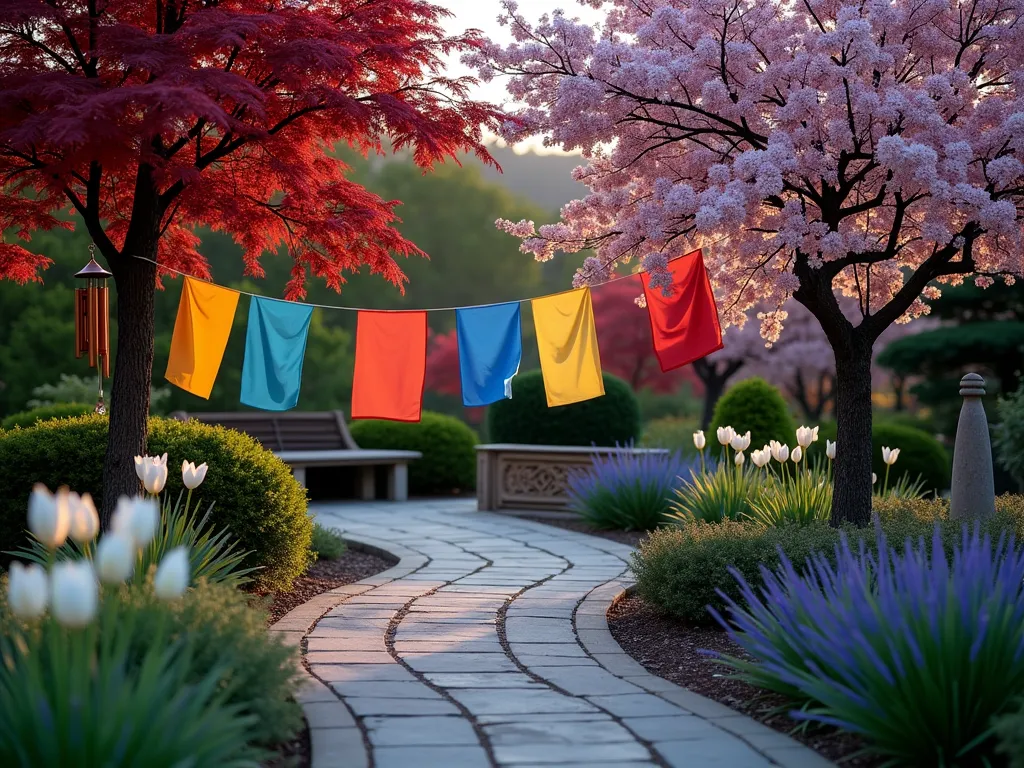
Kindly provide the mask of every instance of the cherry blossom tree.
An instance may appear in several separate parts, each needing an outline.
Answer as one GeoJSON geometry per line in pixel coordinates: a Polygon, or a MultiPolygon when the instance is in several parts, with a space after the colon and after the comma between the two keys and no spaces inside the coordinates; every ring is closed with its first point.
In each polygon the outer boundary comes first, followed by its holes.
{"type": "MultiPolygon", "coordinates": [[[[33,229],[72,225],[62,212],[75,212],[112,272],[116,288],[119,335],[112,392],[114,402],[104,474],[104,511],[108,514],[117,495],[138,491],[131,457],[144,451],[153,351],[153,301],[161,264],[205,278],[209,270],[198,249],[197,226],[229,233],[243,249],[246,274],[259,278],[263,252],[285,251],[294,264],[286,296],[301,300],[310,274],[340,291],[346,273],[364,266],[400,287],[406,279],[392,255],[419,255],[419,250],[395,231],[394,201],[385,201],[346,178],[346,168],[329,150],[343,141],[366,151],[410,148],[420,167],[467,150],[491,161],[482,144],[482,127],[496,126],[497,111],[466,96],[473,80],[445,77],[441,57],[480,45],[475,34],[447,37],[440,26],[447,12],[422,0],[325,0],[321,2],[233,0],[5,0],[0,6],[0,227],[27,238],[33,229]]],[[[0,244],[0,276],[22,281],[36,279],[48,261],[11,242],[0,244]]]]}
{"type": "Polygon", "coordinates": [[[589,163],[575,174],[592,192],[563,208],[560,222],[535,229],[531,222],[501,224],[541,260],[561,251],[596,250],[583,279],[601,281],[618,262],[638,259],[658,285],[669,285],[665,261],[700,244],[712,244],[706,259],[727,324],[743,324],[744,312],[760,302],[776,309],[759,313],[761,335],[777,341],[787,320],[783,304],[791,296],[816,317],[836,357],[838,452],[832,521],[868,522],[871,505],[871,361],[874,342],[896,319],[918,317],[943,284],[974,274],[983,283],[1023,272],[1020,215],[1024,194],[1024,113],[1018,88],[1024,65],[1024,0],[895,0],[854,3],[841,0],[584,0],[607,11],[603,25],[593,28],[557,12],[532,23],[506,3],[513,44],[490,44],[465,59],[486,77],[507,74],[509,94],[523,106],[503,130],[508,140],[543,134],[549,145],[582,150],[589,163]],[[855,298],[859,312],[852,322],[840,309],[840,296],[855,298]]]}

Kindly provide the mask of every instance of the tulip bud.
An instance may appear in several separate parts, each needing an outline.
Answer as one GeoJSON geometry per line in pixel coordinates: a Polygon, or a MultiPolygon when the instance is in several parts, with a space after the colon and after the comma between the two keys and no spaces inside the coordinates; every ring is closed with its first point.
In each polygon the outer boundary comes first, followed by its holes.
{"type": "Polygon", "coordinates": [[[806,426],[800,426],[796,431],[797,442],[799,447],[804,448],[809,447],[814,438],[814,434],[812,429],[806,426]]]}
{"type": "Polygon", "coordinates": [[[160,517],[157,503],[152,499],[120,497],[112,518],[112,530],[125,533],[132,538],[137,548],[141,548],[148,544],[155,536],[160,523],[160,517]]]}
{"type": "Polygon", "coordinates": [[[734,434],[730,440],[730,444],[733,449],[737,451],[744,451],[749,447],[751,440],[751,434],[749,431],[744,435],[734,434]]]}
{"type": "Polygon", "coordinates": [[[836,443],[830,440],[826,440],[826,455],[829,460],[834,460],[836,456],[836,443]]]}
{"type": "Polygon", "coordinates": [[[166,453],[159,457],[141,456],[135,456],[135,464],[136,472],[148,492],[154,495],[159,494],[163,489],[167,479],[167,460],[168,456],[166,453]]]}
{"type": "Polygon", "coordinates": [[[736,466],[742,466],[745,461],[745,457],[743,451],[737,451],[735,457],[734,461],[736,466]]]}
{"type": "Polygon", "coordinates": [[[100,581],[106,584],[121,584],[130,578],[134,569],[136,558],[136,551],[134,539],[125,531],[111,531],[104,535],[98,543],[95,560],[95,564],[100,581]]]}
{"type": "Polygon", "coordinates": [[[771,456],[769,447],[765,445],[764,449],[752,451],[751,456],[752,462],[759,468],[764,467],[770,460],[771,456]]]}
{"type": "Polygon", "coordinates": [[[69,512],[69,534],[72,539],[80,544],[84,544],[93,540],[99,532],[100,523],[98,514],[91,496],[87,493],[80,496],[74,492],[68,494],[69,512]]]}
{"type": "Polygon", "coordinates": [[[718,440],[721,445],[726,446],[730,445],[731,442],[736,433],[732,426],[725,426],[723,427],[718,427],[716,431],[718,440]]]}
{"type": "Polygon", "coordinates": [[[694,444],[697,449],[701,451],[705,449],[706,443],[706,438],[703,430],[699,430],[693,433],[693,438],[694,444]]]}
{"type": "Polygon", "coordinates": [[[798,445],[793,448],[791,456],[791,460],[795,463],[799,463],[801,461],[803,454],[802,448],[798,445]]]}
{"type": "Polygon", "coordinates": [[[876,473],[873,472],[872,475],[872,484],[875,484],[877,481],[877,477],[876,473]]]}
{"type": "Polygon", "coordinates": [[[87,625],[95,616],[98,605],[98,585],[92,567],[88,561],[66,561],[56,564],[53,568],[51,578],[51,610],[54,617],[63,626],[75,628],[87,625]]]}
{"type": "Polygon", "coordinates": [[[778,443],[773,441],[771,448],[771,455],[778,463],[785,463],[789,458],[790,452],[787,445],[778,443]]]}
{"type": "Polygon", "coordinates": [[[10,566],[7,596],[8,605],[13,615],[19,618],[29,620],[42,616],[45,612],[48,600],[48,592],[47,573],[42,567],[36,564],[25,565],[15,560],[10,566]]]}
{"type": "Polygon", "coordinates": [[[891,449],[883,446],[882,451],[883,462],[887,465],[891,466],[897,461],[900,451],[898,448],[891,449]]]}
{"type": "Polygon", "coordinates": [[[167,553],[159,565],[154,578],[154,592],[159,599],[170,600],[181,597],[188,587],[190,579],[190,567],[188,549],[184,547],[178,547],[167,553]]]}
{"type": "Polygon", "coordinates": [[[183,461],[182,468],[182,477],[185,487],[189,490],[194,490],[204,481],[208,468],[207,464],[203,463],[197,466],[193,462],[183,461]]]}
{"type": "Polygon", "coordinates": [[[67,489],[62,489],[55,497],[43,484],[36,484],[29,498],[28,511],[28,527],[35,538],[50,549],[55,549],[64,544],[69,531],[70,519],[67,489]]]}

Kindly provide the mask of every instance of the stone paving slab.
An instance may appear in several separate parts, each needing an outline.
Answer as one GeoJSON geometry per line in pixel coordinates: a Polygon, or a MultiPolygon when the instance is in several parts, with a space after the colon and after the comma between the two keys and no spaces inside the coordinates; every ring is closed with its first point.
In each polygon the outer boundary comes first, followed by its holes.
{"type": "Polygon", "coordinates": [[[515,518],[476,512],[472,500],[440,500],[427,502],[319,504],[312,507],[319,522],[339,530],[357,546],[395,554],[401,561],[389,571],[320,596],[287,615],[273,628],[295,646],[305,638],[311,675],[300,696],[311,728],[312,767],[441,768],[552,766],[603,768],[659,766],[694,768],[828,768],[831,764],[802,745],[736,712],[654,676],[623,652],[607,630],[607,607],[628,585],[629,548],[618,543],[515,518]]]}

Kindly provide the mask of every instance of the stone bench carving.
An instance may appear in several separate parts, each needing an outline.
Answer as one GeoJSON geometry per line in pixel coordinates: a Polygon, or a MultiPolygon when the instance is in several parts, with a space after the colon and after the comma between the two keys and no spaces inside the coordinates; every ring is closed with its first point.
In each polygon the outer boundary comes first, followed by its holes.
{"type": "Polygon", "coordinates": [[[549,511],[568,510],[567,481],[572,470],[591,466],[595,458],[624,453],[638,454],[643,453],[668,454],[667,449],[659,449],[511,444],[486,444],[477,446],[477,490],[478,510],[485,511],[507,509],[549,511]]]}

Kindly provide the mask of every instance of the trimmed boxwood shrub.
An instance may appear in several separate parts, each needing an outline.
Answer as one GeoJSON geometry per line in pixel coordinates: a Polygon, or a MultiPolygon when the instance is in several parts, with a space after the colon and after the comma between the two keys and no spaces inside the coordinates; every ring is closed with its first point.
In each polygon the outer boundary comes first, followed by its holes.
{"type": "Polygon", "coordinates": [[[490,441],[497,443],[580,446],[610,446],[627,444],[638,439],[641,432],[640,408],[636,397],[625,381],[608,373],[603,373],[605,396],[564,406],[548,407],[541,371],[531,371],[518,375],[512,382],[512,398],[491,405],[488,410],[488,433],[490,441]]]}
{"type": "Polygon", "coordinates": [[[49,405],[41,406],[11,415],[0,421],[0,429],[9,430],[19,427],[30,427],[40,421],[81,416],[93,413],[95,407],[78,403],[56,403],[49,405]]]}
{"type": "Polygon", "coordinates": [[[420,422],[401,422],[381,420],[358,420],[351,423],[350,431],[355,442],[362,448],[420,451],[424,457],[409,464],[410,493],[421,495],[444,494],[474,490],[476,466],[475,447],[478,441],[475,432],[463,422],[451,416],[428,411],[423,411],[420,422]]]}
{"type": "MultiPolygon", "coordinates": [[[[903,476],[913,481],[920,477],[924,480],[926,492],[940,492],[948,488],[950,483],[950,459],[946,450],[931,434],[915,428],[883,421],[872,423],[872,468],[878,478],[876,490],[880,491],[886,468],[882,458],[882,447],[899,448],[900,452],[897,462],[891,467],[889,477],[890,487],[903,476]]],[[[819,444],[824,447],[826,439],[836,440],[836,426],[834,422],[820,424],[819,435],[819,444]]],[[[838,445],[837,450],[841,451],[842,447],[838,445]]]]}
{"type": "MultiPolygon", "coordinates": [[[[154,417],[149,420],[148,452],[156,456],[168,452],[169,478],[166,491],[174,499],[183,488],[180,473],[181,461],[207,462],[211,470],[193,498],[215,503],[210,522],[217,528],[226,526],[237,537],[243,550],[252,550],[245,565],[262,567],[252,576],[257,587],[266,590],[288,589],[308,565],[313,523],[307,513],[305,491],[292,476],[287,466],[253,439],[237,431],[202,424],[154,417]]],[[[94,415],[43,423],[0,434],[0,466],[4,467],[4,492],[0,498],[0,550],[13,550],[25,543],[26,503],[33,484],[40,481],[52,489],[64,484],[79,492],[90,492],[97,500],[102,494],[102,475],[107,439],[108,418],[94,415]]]]}
{"type": "Polygon", "coordinates": [[[718,427],[731,426],[739,433],[751,432],[751,449],[760,448],[774,439],[791,446],[795,444],[795,424],[790,414],[785,400],[777,388],[760,378],[754,377],[737,383],[726,392],[716,404],[708,437],[708,445],[713,453],[719,449],[715,436],[718,427]]]}

